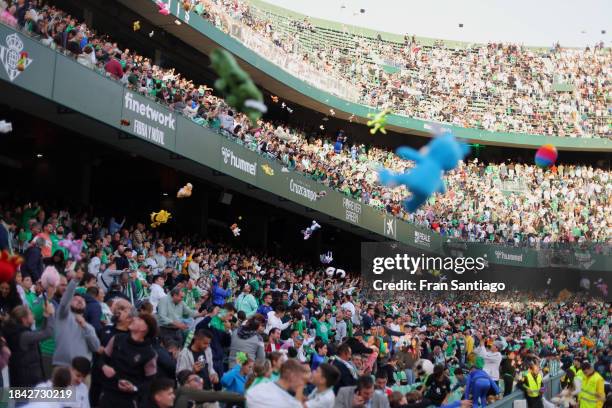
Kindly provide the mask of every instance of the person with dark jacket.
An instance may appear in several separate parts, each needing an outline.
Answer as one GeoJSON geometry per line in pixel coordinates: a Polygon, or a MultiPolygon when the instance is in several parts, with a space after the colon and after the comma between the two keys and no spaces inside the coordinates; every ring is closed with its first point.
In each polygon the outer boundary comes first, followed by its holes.
{"type": "Polygon", "coordinates": [[[196,332],[200,329],[207,329],[212,335],[210,346],[212,352],[213,364],[214,370],[218,373],[224,373],[224,363],[225,352],[231,345],[232,341],[232,337],[231,333],[220,330],[210,325],[212,318],[211,316],[206,316],[196,327],[196,332]]]}
{"type": "MultiPolygon", "coordinates": [[[[63,274],[66,268],[66,261],[64,253],[60,248],[54,252],[52,256],[47,258],[43,258],[43,267],[51,266],[55,267],[57,271],[61,274],[63,274]]],[[[77,263],[75,267],[75,273],[77,268],[81,266],[82,268],[82,264],[77,263]]]]}
{"type": "MultiPolygon", "coordinates": [[[[129,333],[129,327],[135,314],[135,309],[126,299],[118,299],[113,302],[111,309],[112,315],[112,325],[104,327],[98,333],[102,347],[106,347],[110,340],[115,336],[119,334],[125,334],[129,333]]],[[[91,375],[90,400],[93,406],[97,405],[102,391],[101,386],[103,374],[101,368],[103,364],[103,357],[96,354],[94,356],[91,375]]]]}
{"type": "Polygon", "coordinates": [[[10,385],[13,387],[33,387],[44,380],[41,358],[39,350],[39,342],[53,336],[55,309],[51,303],[46,303],[44,311],[44,315],[46,319],[43,329],[36,331],[30,330],[34,323],[34,318],[30,310],[25,306],[21,305],[14,308],[10,314],[10,320],[4,325],[4,332],[7,344],[12,353],[9,362],[9,373],[10,385]]]}
{"type": "MultiPolygon", "coordinates": [[[[345,342],[350,348],[352,352],[352,354],[370,354],[373,352],[371,348],[367,347],[361,340],[355,337],[349,337],[345,342]]],[[[358,335],[357,333],[356,336],[358,335]]]]}
{"type": "Polygon", "coordinates": [[[516,374],[516,369],[514,365],[514,352],[510,352],[500,363],[500,376],[503,381],[504,385],[504,397],[510,394],[513,389],[513,385],[516,374]]]}
{"type": "Polygon", "coordinates": [[[99,287],[90,287],[83,296],[86,303],[86,307],[84,316],[87,322],[98,332],[102,329],[101,316],[102,318],[102,308],[99,301],[97,299],[99,292],[99,287]]]}
{"type": "Polygon", "coordinates": [[[37,238],[34,245],[27,248],[24,254],[24,261],[20,268],[22,275],[29,274],[32,278],[32,282],[37,282],[40,278],[44,269],[42,253],[42,249],[45,245],[45,240],[42,238],[37,238]]]}
{"type": "Polygon", "coordinates": [[[131,408],[139,403],[148,395],[150,382],[154,379],[157,373],[157,357],[151,341],[157,336],[157,324],[155,318],[148,314],[141,314],[134,318],[129,326],[129,333],[116,335],[109,341],[102,355],[103,363],[102,370],[103,374],[102,393],[99,405],[103,407],[124,408],[131,408]]]}
{"type": "Polygon", "coordinates": [[[178,345],[171,339],[166,339],[162,345],[162,338],[158,336],[153,339],[152,344],[153,348],[157,355],[157,378],[163,377],[173,379],[176,377],[176,371],[177,361],[170,351],[171,348],[178,349],[178,345]]]}
{"type": "Polygon", "coordinates": [[[6,316],[17,306],[21,305],[22,301],[21,297],[18,292],[15,280],[11,280],[10,282],[0,282],[0,316],[6,316]]]}
{"type": "Polygon", "coordinates": [[[336,394],[341,387],[351,386],[355,386],[359,375],[357,370],[352,363],[351,360],[352,353],[351,348],[346,342],[337,347],[337,357],[334,359],[333,364],[340,372],[340,378],[334,387],[334,391],[336,394]]]}

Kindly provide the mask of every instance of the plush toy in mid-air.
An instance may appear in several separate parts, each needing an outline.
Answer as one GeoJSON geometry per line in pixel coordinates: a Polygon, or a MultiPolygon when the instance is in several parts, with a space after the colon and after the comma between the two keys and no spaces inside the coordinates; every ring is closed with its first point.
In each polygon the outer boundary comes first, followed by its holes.
{"type": "Polygon", "coordinates": [[[304,236],[304,240],[308,240],[315,231],[321,228],[321,227],[317,222],[313,220],[311,226],[307,227],[306,229],[301,231],[304,236]]]}
{"type": "Polygon", "coordinates": [[[381,184],[387,186],[405,185],[413,195],[403,203],[407,211],[412,212],[422,205],[432,194],[438,192],[443,194],[446,190],[442,178],[444,172],[454,169],[463,158],[468,154],[470,149],[468,145],[457,140],[452,134],[448,133],[438,136],[420,151],[407,147],[401,147],[395,152],[399,157],[406,160],[412,160],[416,162],[416,167],[409,172],[401,173],[394,173],[385,169],[381,170],[378,175],[381,184]]]}
{"type": "Polygon", "coordinates": [[[261,167],[265,174],[269,176],[273,176],[274,175],[274,171],[272,167],[270,165],[266,164],[262,164],[261,167]]]}
{"type": "Polygon", "coordinates": [[[419,359],[415,364],[415,371],[418,377],[425,377],[431,375],[433,372],[434,367],[433,363],[429,360],[425,359],[419,359]]]}
{"type": "Polygon", "coordinates": [[[370,133],[374,135],[379,131],[384,134],[386,134],[386,130],[385,127],[387,119],[387,115],[391,112],[387,109],[375,114],[369,112],[367,116],[372,120],[367,121],[367,126],[371,127],[370,133]]]}
{"type": "Polygon", "coordinates": [[[160,210],[159,212],[153,212],[150,217],[151,219],[151,227],[156,229],[159,225],[167,223],[170,218],[172,217],[170,213],[164,210],[160,210]]]}
{"type": "Polygon", "coordinates": [[[193,187],[191,183],[188,183],[180,189],[179,190],[177,193],[177,198],[187,198],[191,196],[193,187]]]}
{"type": "Polygon", "coordinates": [[[10,282],[14,278],[16,271],[18,267],[22,262],[22,258],[18,256],[14,255],[10,255],[8,251],[4,250],[0,253],[0,282],[10,282]]]}
{"type": "Polygon", "coordinates": [[[22,72],[23,71],[25,70],[27,62],[28,62],[28,53],[26,52],[21,52],[20,55],[19,59],[17,62],[17,70],[22,72]]]}
{"type": "Polygon", "coordinates": [[[70,254],[71,257],[77,262],[81,260],[81,254],[83,246],[83,240],[73,240],[73,234],[69,233],[66,239],[59,241],[58,245],[63,248],[66,248],[70,254]]]}
{"type": "Polygon", "coordinates": [[[8,133],[12,131],[12,124],[11,122],[7,122],[3,120],[1,120],[0,123],[0,133],[8,133]]]}
{"type": "Polygon", "coordinates": [[[607,297],[608,295],[608,284],[601,278],[599,278],[595,283],[595,285],[601,292],[604,297],[607,297]]]}
{"type": "Polygon", "coordinates": [[[140,25],[140,20],[139,22],[138,20],[133,22],[133,31],[137,31],[140,30],[141,26],[140,25]]]}
{"type": "Polygon", "coordinates": [[[321,263],[326,264],[328,264],[332,262],[333,260],[333,255],[332,251],[327,251],[329,252],[320,255],[320,257],[321,263]]]}
{"type": "Polygon", "coordinates": [[[327,276],[331,278],[335,278],[344,279],[346,276],[346,272],[345,270],[333,267],[328,267],[325,272],[327,276]]]}
{"type": "Polygon", "coordinates": [[[169,7],[169,2],[168,4],[163,1],[159,0],[156,3],[158,7],[158,12],[163,15],[167,15],[166,16],[170,14],[169,7]]]}
{"type": "Polygon", "coordinates": [[[227,103],[234,108],[248,116],[252,123],[256,123],[263,113],[267,112],[267,108],[263,101],[263,95],[253,82],[248,74],[240,68],[234,57],[227,51],[220,49],[215,49],[210,53],[211,65],[219,77],[215,83],[215,88],[225,94],[227,103]]]}
{"type": "Polygon", "coordinates": [[[183,0],[182,5],[183,5],[183,9],[188,13],[192,10],[193,6],[191,0],[183,0]]]}
{"type": "Polygon", "coordinates": [[[50,287],[57,287],[60,282],[60,274],[54,266],[47,266],[43,272],[40,279],[42,287],[46,290],[50,287]]]}
{"type": "Polygon", "coordinates": [[[235,223],[231,225],[230,228],[234,236],[236,237],[240,236],[241,229],[239,227],[237,223],[235,223]]]}

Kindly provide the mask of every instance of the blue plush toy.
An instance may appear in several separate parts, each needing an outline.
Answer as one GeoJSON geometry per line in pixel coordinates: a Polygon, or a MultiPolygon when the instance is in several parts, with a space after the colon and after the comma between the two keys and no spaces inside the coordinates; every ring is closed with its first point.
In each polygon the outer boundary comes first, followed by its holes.
{"type": "Polygon", "coordinates": [[[430,143],[419,151],[406,147],[397,148],[396,154],[402,159],[416,161],[416,167],[409,172],[403,173],[394,173],[388,170],[380,170],[379,175],[379,180],[382,185],[389,186],[405,185],[413,195],[405,201],[404,206],[408,212],[412,212],[422,205],[433,193],[445,193],[445,188],[442,176],[444,172],[454,169],[463,158],[468,155],[470,149],[468,145],[458,140],[449,132],[433,139],[430,143]]]}

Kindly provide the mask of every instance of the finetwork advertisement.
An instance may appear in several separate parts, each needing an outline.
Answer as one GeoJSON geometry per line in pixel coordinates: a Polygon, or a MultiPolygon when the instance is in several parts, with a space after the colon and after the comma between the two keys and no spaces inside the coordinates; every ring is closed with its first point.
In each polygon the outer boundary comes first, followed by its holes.
{"type": "Polygon", "coordinates": [[[174,137],[176,129],[176,118],[174,114],[160,107],[160,105],[139,95],[126,91],[124,95],[123,112],[123,120],[126,126],[128,126],[131,132],[144,139],[164,147],[173,147],[174,137]]]}

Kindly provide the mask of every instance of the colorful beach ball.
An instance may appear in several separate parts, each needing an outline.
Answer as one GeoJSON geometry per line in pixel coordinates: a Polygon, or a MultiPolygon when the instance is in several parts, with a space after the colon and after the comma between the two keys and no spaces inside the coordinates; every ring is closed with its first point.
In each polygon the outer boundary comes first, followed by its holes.
{"type": "Polygon", "coordinates": [[[554,165],[557,159],[558,155],[556,148],[552,144],[547,144],[540,147],[537,151],[535,157],[535,164],[539,167],[546,168],[550,167],[554,165]]]}

